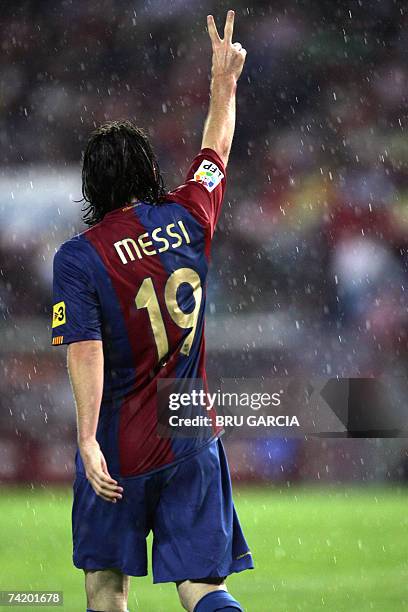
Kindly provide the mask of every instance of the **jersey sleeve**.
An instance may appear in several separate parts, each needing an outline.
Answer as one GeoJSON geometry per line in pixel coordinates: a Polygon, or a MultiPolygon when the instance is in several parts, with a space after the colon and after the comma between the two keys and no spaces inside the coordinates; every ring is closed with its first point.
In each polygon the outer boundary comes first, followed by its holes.
{"type": "Polygon", "coordinates": [[[68,242],[61,247],[54,257],[53,274],[53,302],[52,325],[52,345],[68,344],[83,340],[101,340],[102,336],[101,329],[101,313],[99,301],[89,273],[87,269],[86,259],[79,245],[73,245],[68,242]]]}
{"type": "Polygon", "coordinates": [[[205,147],[194,159],[189,169],[184,183],[176,189],[168,194],[168,199],[180,204],[184,207],[204,226],[208,229],[211,237],[213,236],[220,213],[226,185],[226,169],[221,159],[215,151],[205,147]]]}

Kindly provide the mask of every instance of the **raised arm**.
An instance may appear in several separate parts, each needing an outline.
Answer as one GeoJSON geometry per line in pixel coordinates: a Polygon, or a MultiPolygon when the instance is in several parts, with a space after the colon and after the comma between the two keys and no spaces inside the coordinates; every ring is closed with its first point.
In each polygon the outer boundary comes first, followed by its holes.
{"type": "Polygon", "coordinates": [[[236,104],[236,85],[243,68],[246,56],[246,51],[240,43],[232,43],[235,12],[230,10],[227,15],[224,31],[224,39],[220,38],[212,15],[207,16],[207,23],[213,51],[212,62],[211,97],[208,115],[205,123],[202,142],[202,148],[210,148],[216,151],[225,165],[227,165],[235,128],[236,104]]]}

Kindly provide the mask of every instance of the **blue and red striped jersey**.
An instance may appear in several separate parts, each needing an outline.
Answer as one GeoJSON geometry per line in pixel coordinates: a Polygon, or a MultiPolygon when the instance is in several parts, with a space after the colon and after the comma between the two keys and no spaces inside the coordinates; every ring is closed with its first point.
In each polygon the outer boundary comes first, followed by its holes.
{"type": "MultiPolygon", "coordinates": [[[[139,202],[107,213],[101,222],[63,244],[54,257],[54,301],[52,325],[52,345],[58,345],[87,340],[102,340],[104,355],[104,387],[97,432],[97,438],[112,474],[134,476],[166,467],[198,451],[208,440],[198,437],[159,437],[157,430],[158,420],[157,385],[158,379],[206,379],[205,362],[204,318],[207,276],[211,242],[220,212],[226,181],[224,164],[212,149],[203,149],[193,160],[184,184],[167,194],[166,200],[155,205],[139,202]]],[[[83,472],[82,460],[77,452],[77,470],[83,472]]],[[[212,430],[210,439],[218,434],[212,430]]]]}

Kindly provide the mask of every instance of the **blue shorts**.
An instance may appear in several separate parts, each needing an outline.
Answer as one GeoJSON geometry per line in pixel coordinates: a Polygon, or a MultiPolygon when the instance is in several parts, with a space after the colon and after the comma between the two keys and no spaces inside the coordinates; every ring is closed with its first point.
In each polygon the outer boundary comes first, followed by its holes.
{"type": "Polygon", "coordinates": [[[145,476],[117,479],[124,488],[123,499],[115,504],[105,501],[96,495],[84,476],[78,475],[74,484],[73,524],[74,564],[78,568],[92,570],[115,568],[128,575],[135,576],[147,576],[147,557],[146,536],[153,531],[152,567],[154,583],[173,582],[214,577],[225,577],[232,573],[253,568],[252,558],[241,529],[233,503],[229,470],[221,440],[213,442],[194,456],[175,465],[145,476]]]}

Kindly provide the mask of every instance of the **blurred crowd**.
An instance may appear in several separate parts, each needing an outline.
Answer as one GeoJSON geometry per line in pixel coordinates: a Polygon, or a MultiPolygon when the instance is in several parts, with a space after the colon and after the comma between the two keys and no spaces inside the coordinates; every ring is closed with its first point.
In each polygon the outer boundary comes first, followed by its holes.
{"type": "MultiPolygon", "coordinates": [[[[210,317],[238,318],[260,317],[274,313],[278,342],[262,349],[245,337],[231,360],[215,350],[209,361],[210,372],[224,372],[233,362],[237,376],[306,373],[352,376],[407,373],[408,350],[408,141],[407,137],[408,61],[408,12],[400,2],[389,0],[348,3],[334,0],[279,2],[199,2],[195,0],[117,2],[106,0],[84,2],[39,0],[10,2],[2,6],[0,72],[0,182],[41,172],[80,172],[81,153],[90,129],[106,120],[131,117],[149,132],[169,189],[180,183],[190,161],[198,150],[209,96],[210,45],[205,27],[206,14],[213,11],[220,29],[227,7],[236,9],[235,37],[248,51],[247,63],[239,85],[237,130],[230,161],[228,190],[212,256],[211,280],[208,295],[210,317]]],[[[17,212],[4,188],[0,196],[0,311],[3,327],[33,316],[46,319],[50,309],[50,265],[54,248],[73,231],[80,231],[80,205],[66,199],[51,230],[48,223],[52,201],[35,202],[36,230],[17,240],[7,221],[21,222],[30,206],[30,194],[17,212]]],[[[71,199],[80,198],[80,184],[71,199]]]]}

